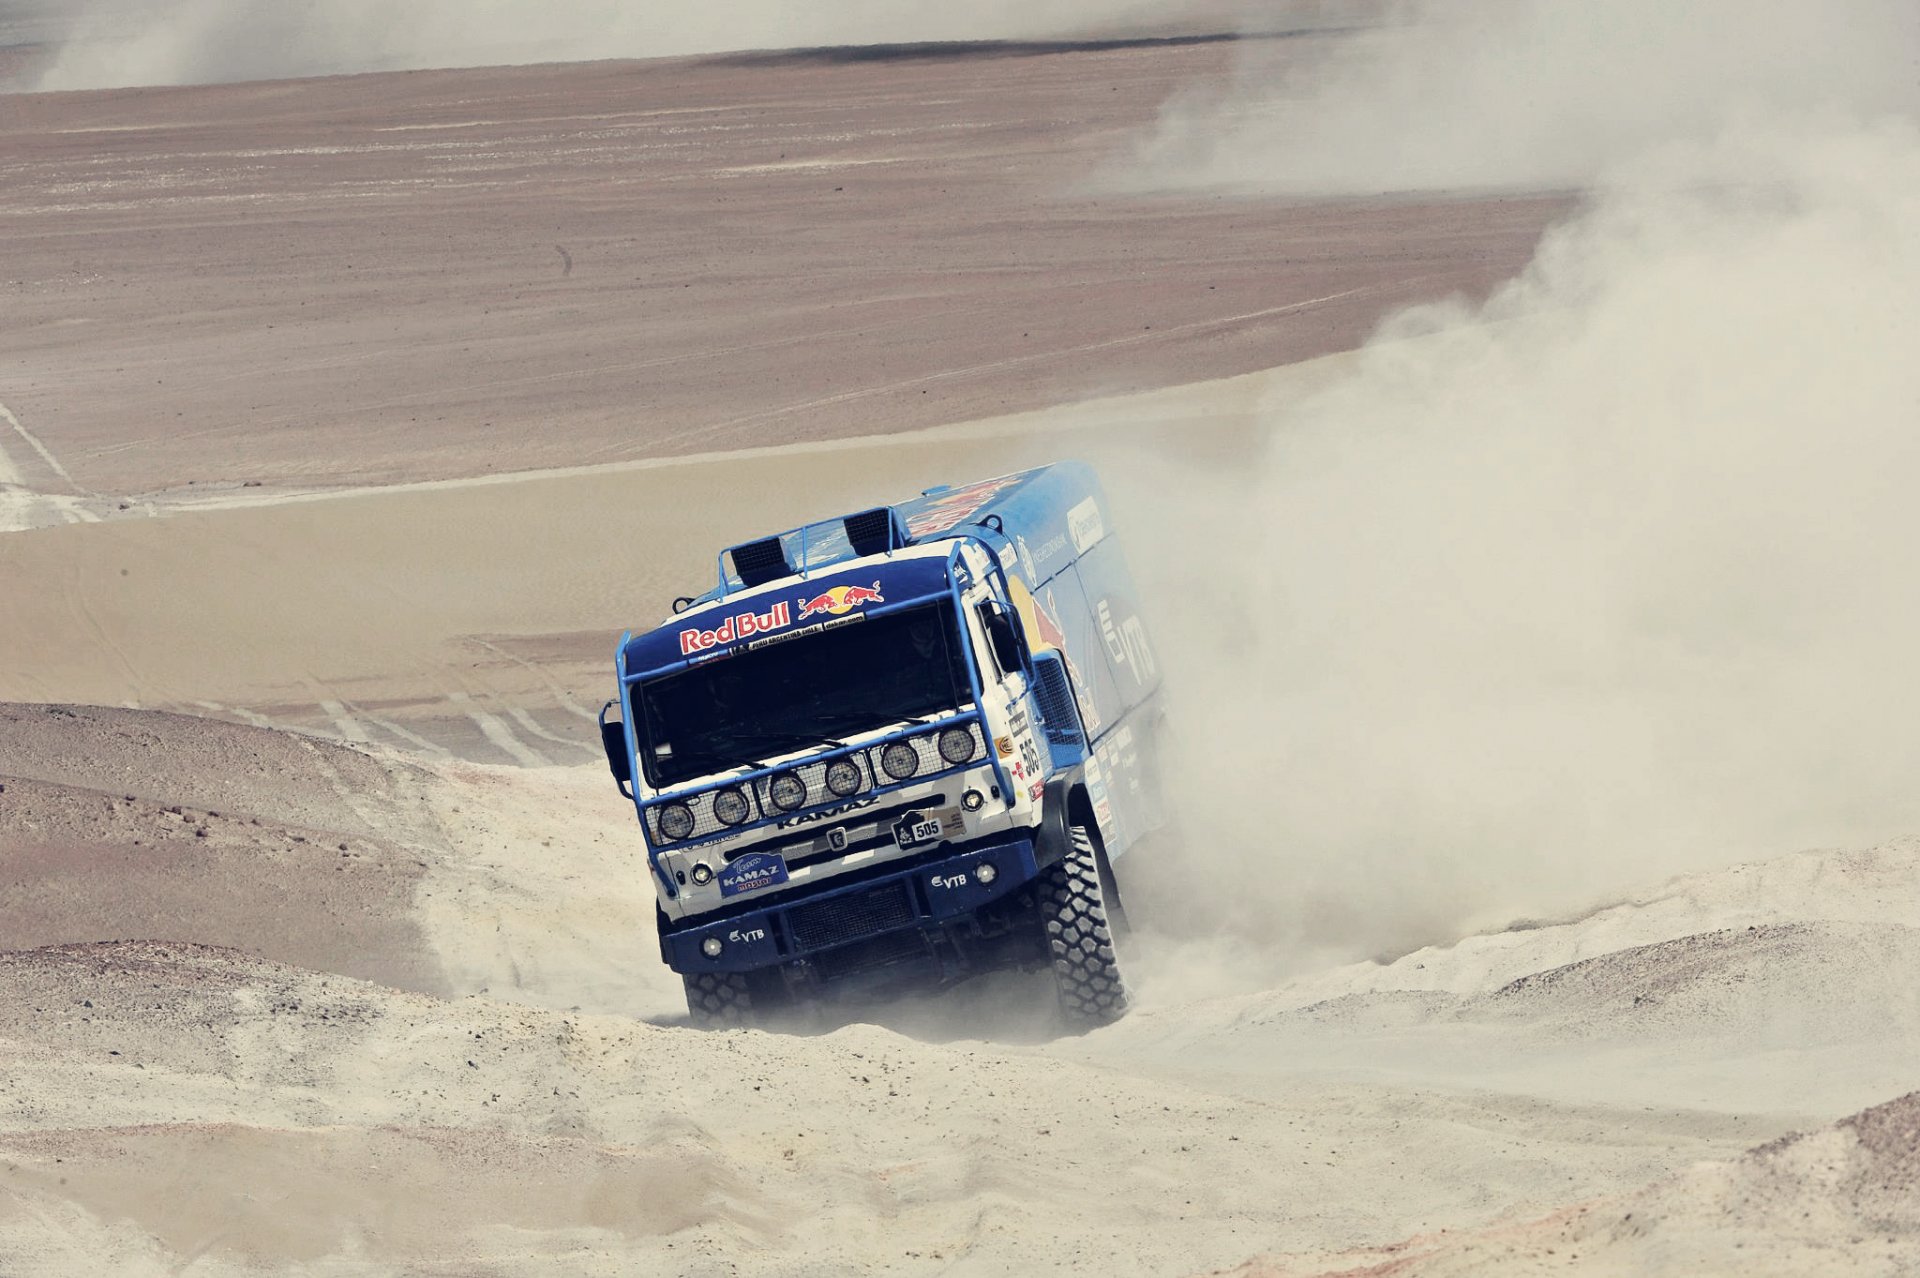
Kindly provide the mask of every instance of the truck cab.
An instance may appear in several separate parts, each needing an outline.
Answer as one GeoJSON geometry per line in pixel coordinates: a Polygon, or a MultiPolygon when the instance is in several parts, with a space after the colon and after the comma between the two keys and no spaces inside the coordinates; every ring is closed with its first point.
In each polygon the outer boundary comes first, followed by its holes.
{"type": "Polygon", "coordinates": [[[618,694],[600,715],[610,768],[635,810],[656,887],[662,959],[684,977],[695,1023],[734,1024],[782,1003],[916,983],[935,985],[1006,965],[1051,968],[1069,1021],[1091,1026],[1123,1014],[1127,996],[1112,943],[1120,912],[1113,864],[1160,819],[1151,756],[1160,676],[1092,470],[1064,462],[815,523],[723,550],[714,586],[653,630],[623,635],[617,653],[618,694]]]}

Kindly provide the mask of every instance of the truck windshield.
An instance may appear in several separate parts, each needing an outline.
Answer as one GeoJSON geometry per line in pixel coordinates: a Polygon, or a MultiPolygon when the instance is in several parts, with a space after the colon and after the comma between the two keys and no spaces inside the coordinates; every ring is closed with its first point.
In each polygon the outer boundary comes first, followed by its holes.
{"type": "Polygon", "coordinates": [[[665,786],[906,720],[955,709],[971,700],[970,682],[951,604],[944,602],[863,620],[707,663],[646,682],[634,689],[641,761],[650,784],[665,786]]]}

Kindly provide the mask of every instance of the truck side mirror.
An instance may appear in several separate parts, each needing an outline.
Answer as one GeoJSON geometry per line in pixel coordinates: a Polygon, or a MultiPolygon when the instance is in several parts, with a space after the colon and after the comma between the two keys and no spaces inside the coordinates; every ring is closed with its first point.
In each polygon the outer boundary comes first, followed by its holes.
{"type": "Polygon", "coordinates": [[[997,603],[982,604],[980,615],[996,660],[1002,671],[1009,673],[1024,670],[1023,647],[1012,616],[1004,607],[997,603]]]}
{"type": "Polygon", "coordinates": [[[599,725],[603,746],[610,770],[622,794],[631,798],[632,772],[626,746],[624,722],[616,720],[610,720],[605,716],[615,703],[610,700],[602,708],[599,718],[599,725]]]}

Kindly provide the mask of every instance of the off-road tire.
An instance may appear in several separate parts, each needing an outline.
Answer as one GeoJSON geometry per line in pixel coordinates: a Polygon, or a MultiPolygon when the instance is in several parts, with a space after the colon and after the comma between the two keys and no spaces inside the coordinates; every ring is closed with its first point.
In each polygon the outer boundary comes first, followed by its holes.
{"type": "Polygon", "coordinates": [[[704,972],[683,975],[691,1022],[696,1028],[720,1028],[744,1026],[752,1020],[753,1001],[746,976],[740,973],[704,972]]]}
{"type": "Polygon", "coordinates": [[[1112,933],[1102,893],[1092,835],[1081,825],[1070,828],[1071,852],[1063,861],[1048,868],[1038,880],[1040,913],[1063,1014],[1071,1026],[1084,1029],[1111,1023],[1125,1014],[1129,1001],[1117,960],[1112,933]]]}

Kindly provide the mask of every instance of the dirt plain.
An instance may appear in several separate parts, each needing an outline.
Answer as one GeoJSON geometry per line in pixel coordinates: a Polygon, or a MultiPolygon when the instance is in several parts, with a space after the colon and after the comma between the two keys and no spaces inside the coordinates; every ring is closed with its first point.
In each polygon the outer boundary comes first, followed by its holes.
{"type": "Polygon", "coordinates": [[[1199,40],[1023,54],[990,46],[406,73],[242,85],[6,97],[0,123],[4,401],[66,472],[8,440],[38,487],[121,500],[204,486],[386,483],[664,456],[758,444],[893,433],[1113,393],[1243,373],[1355,346],[1393,305],[1488,287],[1522,265],[1562,198],[1273,205],[1209,196],[1129,196],[1100,190],[1164,97],[1226,66],[1232,44],[1199,40]]]}

